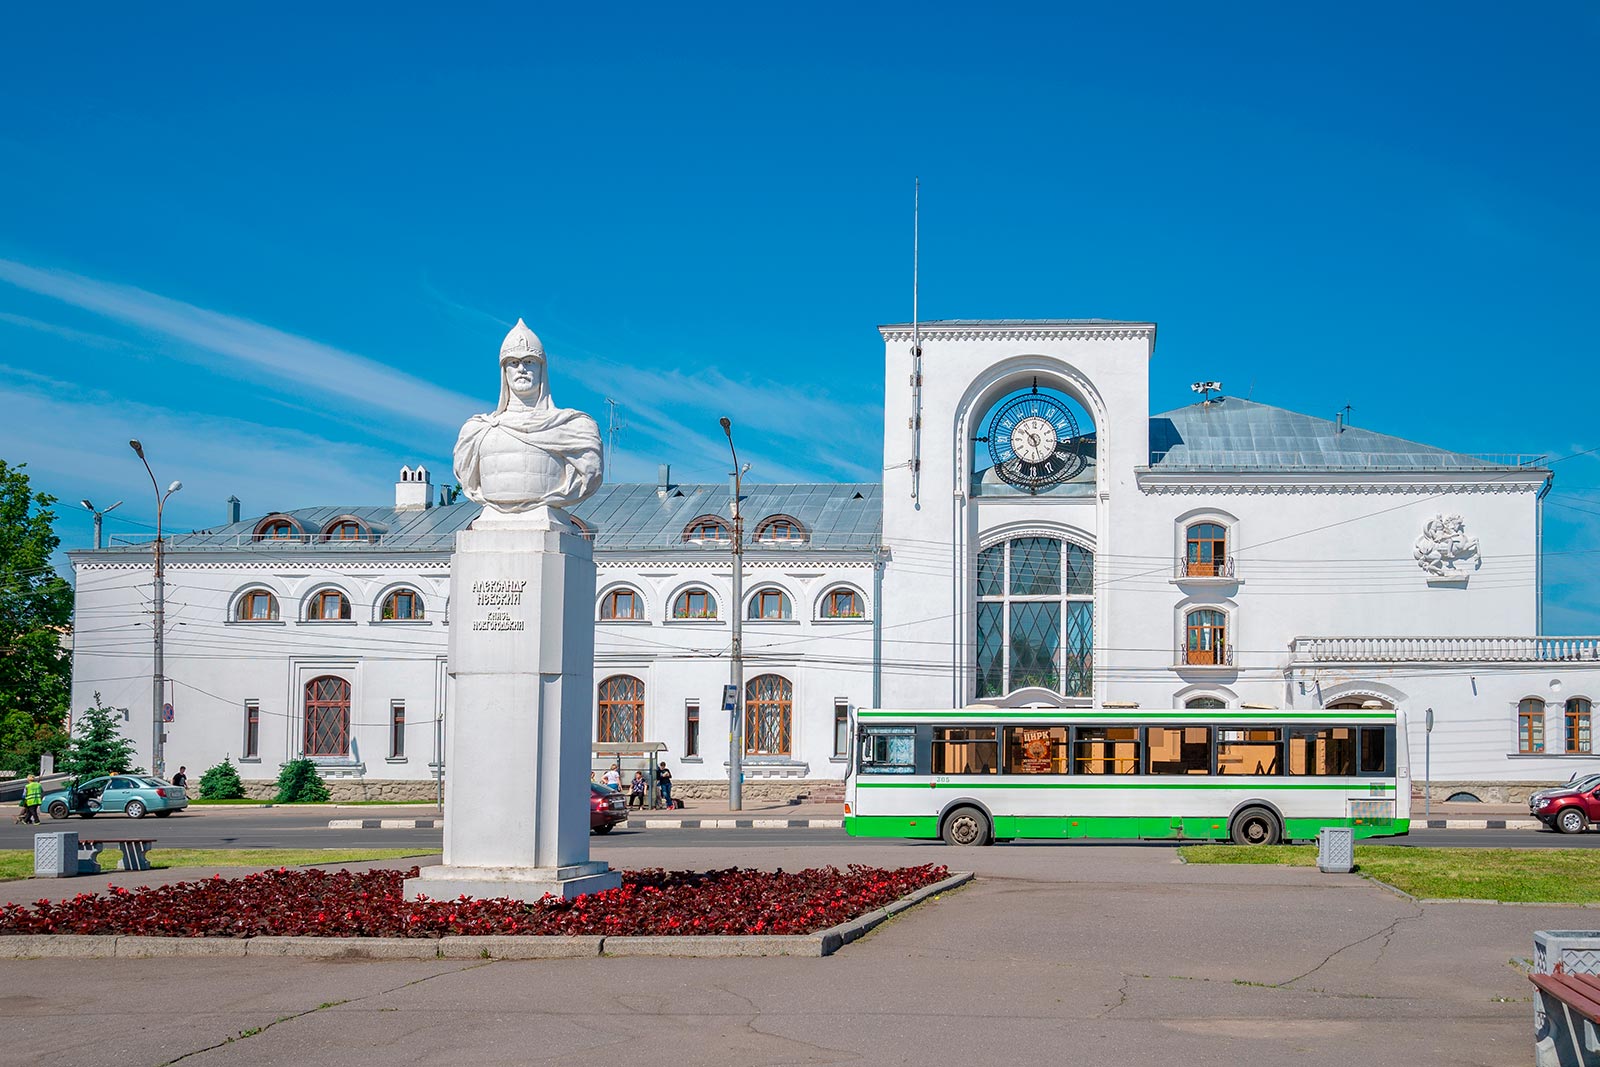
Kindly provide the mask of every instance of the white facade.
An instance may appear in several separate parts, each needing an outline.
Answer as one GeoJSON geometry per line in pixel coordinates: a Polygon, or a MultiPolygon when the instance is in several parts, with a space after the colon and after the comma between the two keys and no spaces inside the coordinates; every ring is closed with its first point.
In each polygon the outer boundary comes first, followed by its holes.
{"type": "MultiPolygon", "coordinates": [[[[1408,712],[1413,753],[1420,762],[1426,709],[1432,708],[1431,778],[1491,799],[1595,765],[1585,708],[1600,697],[1600,638],[1539,638],[1540,503],[1551,474],[1535,462],[1476,459],[1227,397],[1151,417],[1148,374],[1153,324],[1082,322],[942,322],[922,326],[919,380],[911,326],[885,327],[884,481],[879,485],[746,486],[744,680],[767,679],[746,764],[746,789],[821,793],[844,773],[838,717],[849,706],[928,708],[972,703],[1173,706],[1195,699],[1290,709],[1375,700],[1408,712]],[[1006,399],[1033,391],[1078,405],[1083,472],[1029,494],[984,471],[992,415],[1006,399]],[[1007,568],[1031,567],[1045,545],[1065,571],[1018,594],[1007,568]],[[1217,531],[1202,565],[1190,565],[1197,530],[1217,531]]],[[[393,508],[305,509],[176,538],[167,552],[167,672],[175,712],[166,762],[196,770],[244,751],[249,701],[259,709],[256,749],[244,777],[265,780],[307,747],[306,685],[329,676],[349,685],[349,745],[326,760],[328,774],[376,794],[429,787],[438,761],[437,719],[449,709],[445,664],[450,535],[477,514],[473,504],[430,507],[426,474],[406,471],[393,508]],[[337,588],[350,602],[350,619],[309,619],[319,591],[337,588]],[[277,619],[241,619],[240,598],[259,588],[276,598],[277,619]],[[415,591],[421,619],[385,618],[384,601],[397,590],[415,591]],[[394,753],[395,707],[404,704],[404,752],[394,753]]],[[[575,511],[596,538],[596,734],[663,743],[681,794],[725,788],[729,722],[720,700],[729,677],[731,554],[715,528],[731,513],[724,486],[674,486],[664,474],[658,486],[610,486],[575,511]]],[[[78,575],[74,707],[86,706],[95,691],[132,714],[131,738],[148,737],[150,640],[148,547],[71,553],[78,575]]]]}

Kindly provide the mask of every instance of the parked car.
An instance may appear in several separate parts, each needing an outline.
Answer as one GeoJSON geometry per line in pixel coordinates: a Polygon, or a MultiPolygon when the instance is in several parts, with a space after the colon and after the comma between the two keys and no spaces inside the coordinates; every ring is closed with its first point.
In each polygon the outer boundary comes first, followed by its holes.
{"type": "Polygon", "coordinates": [[[1579,833],[1600,819],[1600,782],[1583,779],[1561,790],[1545,793],[1530,802],[1531,813],[1547,827],[1566,833],[1579,833]]]}
{"type": "Polygon", "coordinates": [[[1581,776],[1574,774],[1567,783],[1535,792],[1528,798],[1531,812],[1540,800],[1556,794],[1576,790],[1580,791],[1593,789],[1600,786],[1600,773],[1591,773],[1581,776]]]}
{"type": "Polygon", "coordinates": [[[186,808],[188,803],[185,789],[151,776],[121,774],[93,778],[69,784],[67,788],[49,793],[43,799],[42,807],[53,819],[64,819],[74,814],[88,819],[99,813],[122,813],[131,818],[141,818],[148,813],[163,817],[186,808]]]}
{"type": "Polygon", "coordinates": [[[609,833],[616,824],[625,822],[627,818],[627,802],[625,796],[620,792],[595,783],[590,783],[590,818],[591,832],[599,834],[609,833]]]}

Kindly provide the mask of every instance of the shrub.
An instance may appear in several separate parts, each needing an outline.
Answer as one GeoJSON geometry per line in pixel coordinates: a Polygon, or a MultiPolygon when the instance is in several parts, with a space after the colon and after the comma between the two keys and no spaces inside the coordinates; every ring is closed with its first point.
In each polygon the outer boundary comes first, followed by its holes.
{"type": "Polygon", "coordinates": [[[136,770],[131,766],[134,753],[133,742],[122,735],[117,710],[104,706],[100,692],[95,692],[94,706],[83,712],[76,724],[76,735],[61,762],[61,770],[80,779],[136,770]]]}
{"type": "Polygon", "coordinates": [[[324,802],[330,799],[330,793],[312,760],[302,758],[288,762],[283,766],[277,781],[276,803],[293,803],[324,802]]]}
{"type": "Polygon", "coordinates": [[[199,785],[201,798],[217,800],[238,799],[245,797],[242,781],[237,770],[226,756],[223,761],[213,766],[202,775],[199,785]]]}

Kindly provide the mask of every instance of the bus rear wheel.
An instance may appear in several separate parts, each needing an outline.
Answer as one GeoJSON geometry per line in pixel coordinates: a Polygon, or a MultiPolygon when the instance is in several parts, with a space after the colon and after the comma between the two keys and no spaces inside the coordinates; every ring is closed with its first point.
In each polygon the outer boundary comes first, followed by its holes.
{"type": "Polygon", "coordinates": [[[1270,810],[1260,807],[1249,807],[1239,812],[1234,818],[1230,827],[1230,838],[1237,845],[1274,845],[1279,843],[1282,837],[1282,830],[1277,818],[1270,810]]]}
{"type": "Polygon", "coordinates": [[[991,841],[991,828],[987,816],[979,809],[972,807],[960,807],[951,812],[946,818],[941,829],[941,836],[946,844],[967,846],[976,845],[988,845],[991,841]]]}

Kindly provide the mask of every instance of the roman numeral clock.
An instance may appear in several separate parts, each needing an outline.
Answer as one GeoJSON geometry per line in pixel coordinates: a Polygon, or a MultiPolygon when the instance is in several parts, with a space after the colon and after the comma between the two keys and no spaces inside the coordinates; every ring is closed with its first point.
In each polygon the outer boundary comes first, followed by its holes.
{"type": "Polygon", "coordinates": [[[1036,383],[1032,392],[1015,398],[1004,405],[991,418],[986,436],[977,440],[986,441],[995,470],[1004,482],[1032,493],[1066,481],[1080,473],[1087,466],[1082,451],[1082,437],[1074,415],[1063,403],[1048,395],[1038,393],[1036,383]]]}

